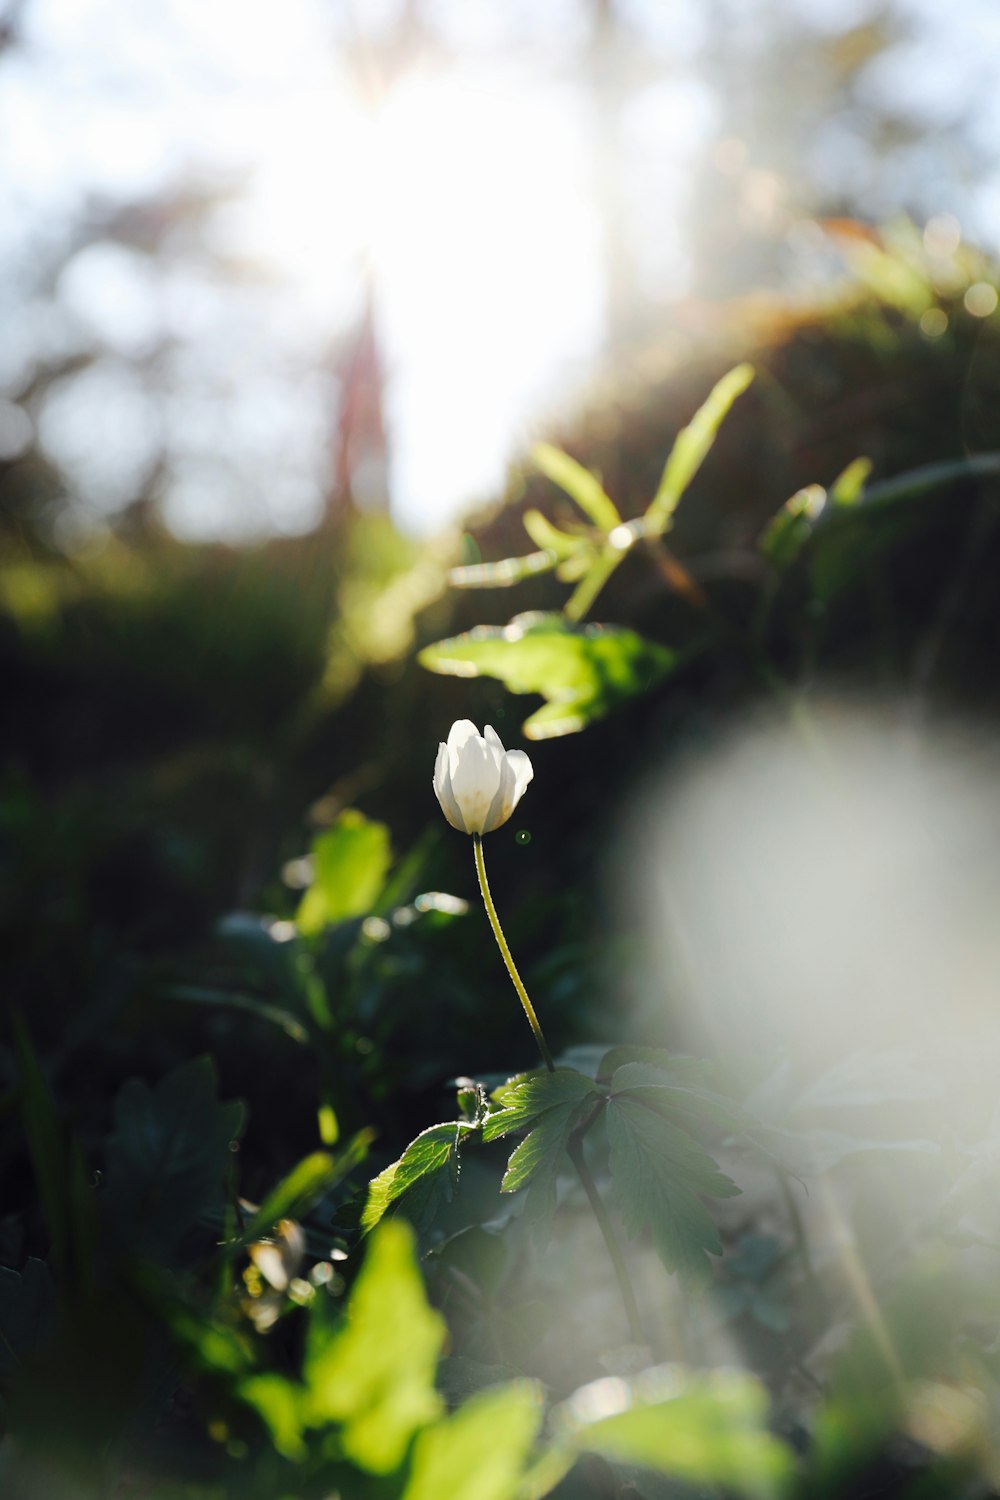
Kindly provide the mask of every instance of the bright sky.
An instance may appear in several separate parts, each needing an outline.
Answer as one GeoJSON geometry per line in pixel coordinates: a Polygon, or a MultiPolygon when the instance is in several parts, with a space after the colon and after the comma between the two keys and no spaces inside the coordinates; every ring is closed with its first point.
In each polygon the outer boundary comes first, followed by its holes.
{"type": "MultiPolygon", "coordinates": [[[[387,370],[393,512],[410,529],[428,531],[499,487],[507,458],[532,436],[552,408],[564,408],[602,350],[606,306],[592,120],[566,54],[587,12],[574,0],[537,5],[435,0],[434,21],[463,59],[450,69],[429,57],[405,75],[377,111],[358,96],[345,65],[346,17],[371,33],[400,9],[390,0],[329,8],[316,0],[285,0],[280,12],[245,0],[29,0],[17,44],[0,61],[0,394],[16,401],[40,358],[98,353],[84,373],[56,382],[33,413],[44,449],[63,466],[84,518],[115,510],[140,491],[164,445],[171,457],[163,498],[168,523],[185,536],[241,536],[307,528],[317,518],[328,477],[330,431],[337,400],[330,350],[354,326],[366,264],[374,277],[379,335],[387,370]],[[207,241],[182,222],[167,226],[159,255],[124,247],[93,224],[180,184],[233,193],[207,216],[207,241]],[[35,286],[38,263],[63,263],[51,297],[35,286]]],[[[712,95],[684,63],[696,55],[707,20],[697,0],[671,7],[669,28],[655,0],[621,0],[640,28],[648,57],[672,62],[637,85],[623,124],[636,179],[626,185],[636,210],[637,274],[656,295],[683,291],[689,254],[682,217],[696,153],[719,127],[712,95]]],[[[947,111],[961,72],[986,94],[1000,64],[1000,8],[965,0],[968,25],[958,29],[925,0],[906,0],[923,27],[917,53],[888,59],[870,86],[899,95],[900,107],[947,111]]],[[[871,12],[870,0],[799,0],[823,27],[871,12]]],[[[977,211],[1000,225],[1000,178],[980,185],[977,211]]],[[[1000,133],[1000,87],[975,129],[1000,133]]],[[[850,164],[850,142],[832,143],[832,163],[850,164]]]]}

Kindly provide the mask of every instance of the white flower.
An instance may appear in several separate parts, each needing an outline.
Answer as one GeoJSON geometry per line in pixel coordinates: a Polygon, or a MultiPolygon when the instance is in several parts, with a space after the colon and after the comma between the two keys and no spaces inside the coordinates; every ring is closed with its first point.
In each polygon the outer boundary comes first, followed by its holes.
{"type": "Polygon", "coordinates": [[[470,720],[459,720],[452,725],[447,742],[439,745],[433,781],[434,791],[449,823],[458,830],[471,834],[481,834],[496,829],[509,819],[534,774],[528,755],[521,751],[506,751],[494,729],[487,725],[483,737],[470,720]]]}

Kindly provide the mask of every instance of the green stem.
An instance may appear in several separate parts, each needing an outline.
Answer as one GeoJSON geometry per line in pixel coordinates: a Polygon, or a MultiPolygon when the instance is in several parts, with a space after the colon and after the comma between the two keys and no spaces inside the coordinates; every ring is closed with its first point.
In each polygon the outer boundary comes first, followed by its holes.
{"type": "Polygon", "coordinates": [[[509,974],[520,999],[525,1014],[544,1062],[549,1072],[554,1071],[554,1063],[532,1003],[518,972],[503,932],[489,888],[480,834],[472,834],[476,866],[480,887],[489,920],[509,974]]]}
{"type": "MultiPolygon", "coordinates": [[[[603,1106],[603,1099],[571,1137],[567,1151],[577,1171],[607,1248],[621,1294],[632,1339],[638,1345],[646,1342],[628,1269],[611,1220],[584,1157],[581,1137],[594,1122],[603,1106]]],[[[518,972],[504,935],[488,884],[480,834],[472,834],[476,867],[484,903],[496,940],[545,1064],[550,1072],[555,1071],[553,1060],[532,1003],[518,972]]]]}
{"type": "Polygon", "coordinates": [[[574,1136],[567,1146],[568,1153],[575,1166],[606,1245],[612,1263],[624,1306],[632,1340],[637,1344],[646,1344],[648,1340],[640,1321],[637,1304],[627,1265],[612,1222],[585,1160],[581,1138],[574,1136]]]}

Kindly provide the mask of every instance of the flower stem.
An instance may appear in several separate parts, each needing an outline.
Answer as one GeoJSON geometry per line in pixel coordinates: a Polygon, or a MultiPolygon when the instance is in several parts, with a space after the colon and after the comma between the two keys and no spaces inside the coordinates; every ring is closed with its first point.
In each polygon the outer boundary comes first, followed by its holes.
{"type": "MultiPolygon", "coordinates": [[[[583,1135],[596,1118],[603,1100],[574,1133],[567,1144],[567,1151],[576,1169],[606,1245],[620,1290],[632,1339],[638,1345],[646,1342],[626,1262],[612,1222],[585,1160],[582,1143],[583,1135]]],[[[489,888],[480,834],[472,834],[479,885],[496,940],[545,1064],[550,1072],[555,1071],[553,1060],[532,1003],[518,972],[504,935],[489,888]]]]}
{"type": "Polygon", "coordinates": [[[632,1340],[637,1344],[644,1344],[648,1341],[640,1321],[635,1295],[624,1256],[609,1215],[586,1162],[583,1152],[582,1141],[578,1135],[571,1138],[567,1148],[569,1155],[575,1166],[607,1248],[618,1284],[624,1306],[632,1340]]]}
{"type": "Polygon", "coordinates": [[[517,969],[504,935],[488,884],[481,835],[472,834],[476,867],[481,891],[489,920],[509,974],[520,999],[525,1014],[546,1067],[550,1071],[554,1071],[554,1063],[532,1003],[517,969]]]}

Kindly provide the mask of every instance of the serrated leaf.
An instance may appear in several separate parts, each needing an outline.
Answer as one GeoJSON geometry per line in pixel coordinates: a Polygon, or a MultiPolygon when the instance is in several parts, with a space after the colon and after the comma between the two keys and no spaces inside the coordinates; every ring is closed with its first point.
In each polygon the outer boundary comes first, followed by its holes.
{"type": "Polygon", "coordinates": [[[521,557],[512,557],[493,563],[482,563],[456,567],[449,570],[448,579],[452,586],[458,588],[500,588],[513,586],[527,578],[554,570],[559,556],[552,550],[544,549],[521,557]]]}
{"type": "Polygon", "coordinates": [[[382,823],[369,820],[356,809],[348,809],[341,814],[331,828],[323,832],[313,844],[314,879],[302,898],[295,919],[299,932],[313,937],[329,925],[369,914],[376,904],[384,886],[392,858],[388,828],[382,823]]]}
{"type": "Polygon", "coordinates": [[[483,1140],[489,1142],[514,1130],[525,1128],[548,1110],[562,1105],[576,1105],[598,1094],[592,1080],[574,1069],[557,1068],[553,1071],[535,1072],[516,1076],[496,1091],[494,1097],[502,1107],[488,1116],[483,1125],[483,1140]]]}
{"type": "Polygon", "coordinates": [[[543,1412],[540,1390],[533,1382],[517,1381],[472,1397],[460,1410],[421,1432],[415,1441],[409,1476],[401,1500],[509,1500],[514,1500],[538,1432],[543,1412]]]}
{"type": "Polygon", "coordinates": [[[107,1145],[105,1199],[122,1241],[133,1253],[168,1262],[206,1209],[223,1197],[230,1160],[230,1142],[242,1132],[245,1108],[238,1102],[223,1104],[217,1100],[215,1069],[210,1057],[201,1057],[172,1071],[152,1089],[141,1079],[129,1079],[120,1090],[115,1103],[115,1129],[107,1145]]]}
{"type": "Polygon", "coordinates": [[[713,1064],[704,1059],[675,1054],[665,1049],[637,1046],[616,1046],[604,1051],[596,1073],[597,1080],[608,1081],[618,1069],[632,1063],[648,1064],[664,1073],[667,1081],[683,1086],[707,1086],[716,1074],[713,1064]]]}
{"type": "Polygon", "coordinates": [[[795,1465],[790,1451],[767,1430],[768,1399],[764,1388],[754,1377],[733,1371],[717,1371],[680,1380],[674,1372],[662,1381],[668,1393],[657,1400],[655,1375],[630,1384],[618,1380],[610,1390],[606,1381],[583,1389],[568,1403],[569,1415],[560,1425],[570,1428],[570,1440],[577,1451],[595,1452],[614,1462],[637,1464],[693,1485],[718,1485],[737,1495],[773,1500],[790,1490],[795,1465]],[[614,1403],[618,1409],[589,1422],[576,1415],[614,1403]]]}
{"type": "Polygon", "coordinates": [[[667,530],[680,499],[695,476],[713,444],[719,427],[736,399],[752,382],[755,372],[750,364],[740,364],[720,379],[686,427],[679,432],[666,462],[657,491],[646,513],[647,530],[651,533],[667,530]]]}
{"type": "Polygon", "coordinates": [[[468,677],[487,676],[499,679],[513,693],[539,693],[547,703],[525,722],[523,731],[528,739],[541,739],[576,732],[638,694],[646,691],[674,671],[682,660],[679,653],[652,642],[623,627],[594,625],[583,627],[570,625],[558,614],[528,614],[516,617],[507,627],[483,626],[424,648],[417,658],[425,668],[442,674],[468,677]]]}
{"type": "Polygon", "coordinates": [[[735,1131],[744,1129],[744,1120],[733,1103],[720,1094],[698,1083],[676,1082],[677,1073],[670,1067],[662,1068],[643,1062],[635,1062],[620,1066],[612,1077],[611,1092],[614,1097],[628,1092],[651,1108],[670,1116],[687,1117],[700,1124],[709,1121],[735,1131]]]}
{"type": "Polygon", "coordinates": [[[407,1147],[402,1156],[371,1181],[361,1219],[361,1228],[366,1231],[371,1230],[382,1218],[393,1203],[423,1180],[447,1172],[446,1191],[457,1176],[458,1149],[462,1139],[473,1128],[467,1121],[440,1123],[425,1130],[407,1147]]]}
{"type": "Polygon", "coordinates": [[[532,449],[532,457],[542,473],[566,493],[598,528],[607,534],[622,522],[619,512],[596,476],[565,452],[549,444],[539,443],[532,449]]]}
{"type": "Polygon", "coordinates": [[[627,1232],[633,1238],[647,1228],[667,1269],[704,1279],[709,1269],[707,1254],[721,1254],[722,1248],[713,1220],[702,1203],[701,1196],[727,1197],[740,1192],[734,1183],[722,1173],[713,1159],[695,1139],[628,1091],[609,1099],[607,1114],[611,1172],[617,1200],[627,1232]]]}
{"type": "Polygon", "coordinates": [[[565,1155],[572,1133],[580,1123],[590,1104],[590,1096],[585,1096],[581,1101],[562,1104],[547,1111],[538,1118],[526,1139],[519,1144],[511,1156],[501,1186],[501,1192],[511,1192],[523,1187],[527,1188],[523,1217],[541,1244],[547,1241],[557,1204],[557,1184],[560,1171],[565,1165],[565,1155]]]}

